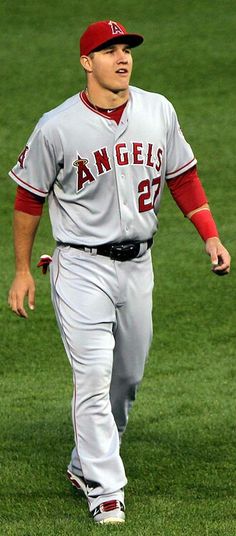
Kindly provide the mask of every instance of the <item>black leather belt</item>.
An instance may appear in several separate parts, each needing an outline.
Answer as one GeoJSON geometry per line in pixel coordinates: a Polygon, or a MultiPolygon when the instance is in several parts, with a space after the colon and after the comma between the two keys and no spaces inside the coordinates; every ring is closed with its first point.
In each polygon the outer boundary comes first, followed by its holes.
{"type": "Polygon", "coordinates": [[[152,246],[153,242],[152,238],[144,242],[130,242],[116,243],[106,244],[99,246],[86,246],[77,244],[57,242],[57,245],[69,246],[77,249],[89,252],[93,254],[106,256],[111,258],[113,260],[124,262],[136,258],[139,254],[141,250],[142,245],[146,244],[146,249],[144,249],[143,253],[152,246]]]}

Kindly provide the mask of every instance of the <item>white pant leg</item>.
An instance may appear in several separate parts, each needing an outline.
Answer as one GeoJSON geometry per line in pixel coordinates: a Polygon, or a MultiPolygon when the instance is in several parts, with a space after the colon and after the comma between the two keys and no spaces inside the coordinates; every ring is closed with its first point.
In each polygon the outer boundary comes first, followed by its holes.
{"type": "Polygon", "coordinates": [[[116,311],[115,347],[112,379],[110,393],[113,414],[121,437],[126,427],[128,419],[128,414],[136,395],[137,389],[142,379],[145,365],[152,338],[152,306],[153,272],[150,250],[143,257],[136,259],[132,262],[118,263],[117,267],[118,275],[123,290],[122,295],[122,300],[116,311]]]}
{"type": "Polygon", "coordinates": [[[72,367],[74,384],[73,409],[73,420],[76,446],[83,475],[90,489],[88,495],[91,511],[103,500],[107,500],[111,497],[123,501],[123,488],[127,482],[122,461],[119,454],[119,437],[117,427],[111,409],[109,394],[113,362],[113,351],[114,347],[113,326],[115,319],[115,312],[114,299],[117,290],[117,278],[114,268],[114,264],[110,259],[94,257],[86,253],[68,248],[54,252],[51,270],[52,297],[61,335],[72,367]],[[113,288],[113,297],[110,289],[113,288]]]}
{"type": "MultiPolygon", "coordinates": [[[[83,476],[81,465],[81,464],[77,450],[77,449],[75,446],[72,450],[71,455],[71,460],[69,466],[68,464],[68,469],[75,475],[80,476],[78,477],[83,476]]],[[[72,403],[72,411],[73,409],[73,401],[72,403]]]]}

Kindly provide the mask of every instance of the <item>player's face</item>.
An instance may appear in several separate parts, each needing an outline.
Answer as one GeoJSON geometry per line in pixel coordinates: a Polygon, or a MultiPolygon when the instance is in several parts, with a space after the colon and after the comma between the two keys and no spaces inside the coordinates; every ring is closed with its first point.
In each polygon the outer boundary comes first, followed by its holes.
{"type": "Polygon", "coordinates": [[[116,44],[97,52],[93,53],[90,58],[90,64],[91,68],[90,75],[93,80],[100,88],[107,89],[114,92],[124,91],[128,89],[130,79],[131,75],[133,62],[132,59],[131,51],[128,45],[124,44],[116,44]]]}

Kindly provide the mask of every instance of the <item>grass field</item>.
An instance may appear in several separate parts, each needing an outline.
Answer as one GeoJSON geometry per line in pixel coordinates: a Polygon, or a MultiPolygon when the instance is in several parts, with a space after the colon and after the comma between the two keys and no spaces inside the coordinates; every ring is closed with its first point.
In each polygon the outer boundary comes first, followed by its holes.
{"type": "Polygon", "coordinates": [[[236,106],[235,86],[236,12],[233,0],[184,0],[147,3],[143,0],[114,3],[110,1],[82,3],[71,0],[58,2],[54,0],[29,1],[1,0],[0,19],[1,106],[0,111],[1,194],[0,289],[1,351],[0,462],[1,536],[57,536],[110,534],[172,536],[236,536],[236,432],[235,425],[236,331],[235,220],[236,192],[235,186],[236,106]],[[145,44],[133,53],[135,64],[132,84],[165,94],[174,104],[186,137],[191,144],[199,161],[199,172],[207,192],[223,240],[234,258],[230,277],[218,278],[212,274],[201,240],[193,228],[182,216],[166,191],[161,211],[160,229],[153,251],[156,284],[154,294],[154,338],[145,376],[121,449],[129,482],[126,491],[127,523],[120,527],[97,527],[89,520],[86,502],[78,497],[66,481],[65,470],[73,440],[70,418],[71,374],[58,333],[50,300],[49,279],[38,272],[35,266],[40,254],[54,250],[47,213],[43,216],[33,253],[33,271],[37,284],[37,306],[28,321],[15,317],[7,308],[7,294],[14,272],[11,222],[15,187],[6,176],[41,114],[83,88],[84,80],[79,67],[77,42],[80,33],[92,20],[107,19],[121,20],[130,30],[145,34],[145,44]]]}

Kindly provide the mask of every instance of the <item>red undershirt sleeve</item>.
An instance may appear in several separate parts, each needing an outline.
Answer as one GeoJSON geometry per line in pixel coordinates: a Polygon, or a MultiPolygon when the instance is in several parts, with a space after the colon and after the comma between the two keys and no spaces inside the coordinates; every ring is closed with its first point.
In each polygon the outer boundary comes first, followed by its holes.
{"type": "MultiPolygon", "coordinates": [[[[208,201],[204,189],[198,176],[196,166],[175,178],[167,180],[167,184],[170,190],[172,196],[179,207],[185,216],[191,212],[205,205],[208,201]]],[[[205,207],[191,215],[190,220],[196,228],[202,239],[205,241],[209,238],[215,237],[219,237],[219,236],[216,224],[209,208],[205,207]]]]}
{"type": "Polygon", "coordinates": [[[198,176],[196,166],[182,174],[177,177],[166,181],[172,196],[182,212],[185,216],[190,212],[200,207],[204,204],[208,202],[204,189],[198,176]]]}
{"type": "Polygon", "coordinates": [[[43,209],[43,205],[45,201],[44,197],[36,195],[32,193],[26,189],[18,185],[16,192],[16,194],[14,206],[15,210],[16,210],[30,214],[30,215],[39,216],[42,214],[43,209]]]}

